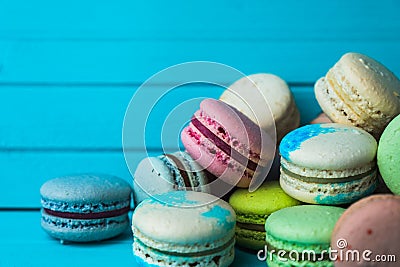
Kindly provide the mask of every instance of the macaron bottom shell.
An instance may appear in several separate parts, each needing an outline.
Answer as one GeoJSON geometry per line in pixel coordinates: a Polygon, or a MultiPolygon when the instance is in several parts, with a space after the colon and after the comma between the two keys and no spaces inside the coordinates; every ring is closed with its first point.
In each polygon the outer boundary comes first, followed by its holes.
{"type": "Polygon", "coordinates": [[[313,182],[307,182],[290,176],[282,170],[281,173],[280,184],[282,188],[286,193],[294,198],[306,203],[314,204],[333,205],[337,205],[351,203],[371,194],[375,191],[378,182],[376,174],[376,171],[368,174],[363,178],[351,181],[333,183],[324,183],[323,179],[321,179],[321,183],[313,182]]]}
{"type": "Polygon", "coordinates": [[[236,243],[238,246],[243,247],[249,249],[256,250],[263,249],[266,243],[265,242],[265,232],[259,231],[250,230],[241,228],[241,227],[236,226],[235,235],[236,233],[236,243]]]}
{"type": "Polygon", "coordinates": [[[129,226],[129,219],[127,214],[109,218],[85,220],[62,218],[49,215],[42,211],[41,227],[51,236],[62,241],[81,242],[89,242],[109,239],[117,236],[123,233],[129,226]]]}
{"type": "Polygon", "coordinates": [[[286,240],[281,240],[277,238],[272,237],[271,235],[267,235],[266,238],[267,258],[266,262],[269,267],[282,267],[280,266],[289,267],[295,266],[324,267],[333,267],[334,263],[327,258],[328,254],[329,246],[328,244],[318,244],[296,243],[295,242],[291,243],[286,240]],[[315,259],[313,254],[304,253],[309,250],[311,253],[315,253],[315,259]],[[321,257],[321,251],[327,251],[322,255],[326,257],[321,257]],[[286,254],[279,254],[279,251],[284,251],[286,254]]]}
{"type": "Polygon", "coordinates": [[[174,253],[171,247],[171,252],[158,250],[147,246],[136,238],[134,238],[133,249],[136,260],[139,265],[144,267],[163,266],[177,266],[200,267],[206,266],[215,267],[227,267],[234,261],[234,241],[226,244],[222,250],[208,251],[210,252],[199,251],[197,256],[195,252],[189,253],[174,253]]]}

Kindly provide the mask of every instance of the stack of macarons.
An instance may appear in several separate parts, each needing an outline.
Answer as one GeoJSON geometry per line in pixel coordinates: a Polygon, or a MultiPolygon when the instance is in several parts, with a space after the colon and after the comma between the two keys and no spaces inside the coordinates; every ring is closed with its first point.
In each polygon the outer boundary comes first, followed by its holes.
{"type": "Polygon", "coordinates": [[[300,116],[292,94],[286,82],[277,76],[270,74],[256,74],[241,78],[224,91],[219,100],[211,99],[204,99],[200,104],[199,110],[193,115],[188,126],[181,131],[181,139],[186,151],[182,151],[169,155],[163,155],[145,158],[138,166],[134,175],[134,197],[137,204],[152,195],[174,190],[192,190],[205,192],[220,196],[225,195],[235,187],[248,188],[253,191],[262,184],[270,169],[274,159],[277,143],[285,134],[299,126],[300,116]]]}
{"type": "MultiPolygon", "coordinates": [[[[315,95],[324,113],[317,121],[299,128],[300,115],[288,85],[280,78],[271,74],[255,74],[240,79],[227,88],[219,99],[204,99],[195,114],[187,114],[190,121],[180,134],[185,151],[144,158],[139,164],[133,176],[133,196],[136,208],[132,215],[133,251],[139,266],[228,266],[234,261],[235,251],[234,246],[254,252],[265,252],[265,260],[270,266],[354,266],[342,254],[335,258],[329,253],[330,247],[344,253],[353,249],[373,251],[373,256],[384,253],[400,257],[399,238],[400,203],[399,199],[400,189],[400,80],[383,65],[367,56],[356,53],[346,53],[315,85],[315,95]],[[371,196],[377,188],[379,175],[393,194],[371,196]],[[278,153],[280,171],[268,175],[280,181],[265,180],[278,153]],[[307,258],[298,257],[308,251],[315,253],[307,258]]],[[[131,186],[118,178],[104,175],[85,175],[57,178],[49,181],[42,186],[42,228],[57,239],[79,242],[97,241],[113,237],[122,233],[128,224],[127,214],[130,209],[131,186]]],[[[369,265],[365,260],[358,265],[369,265]]]]}
{"type": "MultiPolygon", "coordinates": [[[[328,249],[330,241],[334,252],[340,250],[341,256],[329,254],[330,258],[320,256],[320,260],[309,262],[303,259],[295,264],[304,264],[308,266],[332,266],[334,261],[336,266],[366,266],[374,262],[358,261],[347,258],[342,254],[357,247],[359,251],[372,250],[374,256],[380,253],[400,255],[400,248],[393,243],[400,233],[398,229],[393,230],[393,220],[398,220],[399,202],[397,197],[392,195],[376,195],[369,197],[377,189],[379,172],[390,190],[395,194],[400,194],[400,159],[399,155],[400,109],[400,80],[383,65],[370,57],[356,53],[346,53],[315,85],[315,93],[317,100],[325,114],[308,125],[303,126],[290,132],[282,138],[279,148],[281,160],[280,185],[287,194],[300,201],[325,209],[339,205],[343,207],[351,205],[347,212],[335,212],[336,220],[324,223],[329,229],[324,236],[324,248],[328,249]],[[380,224],[376,221],[378,216],[385,218],[380,224]]],[[[290,229],[283,230],[277,226],[275,215],[282,224],[280,216],[286,217],[298,206],[281,210],[271,215],[266,222],[266,230],[267,244],[279,249],[301,251],[311,247],[303,246],[306,238],[301,238],[301,231],[311,226],[317,217],[298,228],[294,237],[290,231],[297,228],[293,224],[290,229]]],[[[267,262],[272,266],[286,266],[288,259],[277,259],[276,255],[269,255],[267,262]]],[[[296,215],[296,224],[303,220],[306,212],[296,215]]],[[[309,239],[316,233],[323,233],[314,227],[308,234],[309,239]]]]}
{"type": "MultiPolygon", "coordinates": [[[[374,193],[378,183],[378,167],[385,166],[384,179],[393,192],[398,192],[400,187],[396,174],[392,170],[397,158],[394,152],[398,146],[396,136],[399,123],[394,120],[388,129],[391,133],[382,133],[390,121],[400,113],[400,88],[398,79],[380,63],[364,55],[348,52],[315,86],[316,97],[326,115],[319,121],[299,128],[299,113],[287,84],[277,76],[270,74],[257,74],[242,78],[227,88],[218,100],[205,99],[181,133],[181,139],[185,149],[185,155],[198,165],[197,172],[213,178],[205,181],[197,190],[220,197],[229,194],[228,202],[236,219],[235,232],[236,246],[256,251],[266,248],[300,253],[312,249],[316,254],[316,259],[289,259],[266,251],[266,260],[269,266],[333,266],[333,259],[327,254],[337,222],[345,214],[345,207],[374,193]],[[276,147],[280,156],[279,182],[265,181],[275,155],[276,147]],[[382,139],[378,148],[391,146],[391,149],[382,148],[377,160],[378,142],[381,135],[382,139]]],[[[141,163],[136,172],[138,182],[154,175],[166,177],[179,172],[168,167],[177,164],[153,164],[154,169],[167,169],[166,173],[145,170],[141,163]]],[[[171,194],[154,189],[153,193],[164,193],[143,202],[144,207],[158,200],[161,208],[167,210],[161,199],[171,194]]],[[[143,257],[143,252],[134,251],[140,261],[158,265],[163,265],[155,261],[160,255],[143,257]]],[[[171,182],[174,186],[164,187],[165,191],[193,189],[179,182],[171,182]]],[[[144,220],[143,215],[134,213],[133,228],[137,233],[137,221],[144,220]]],[[[201,260],[209,260],[209,253],[200,253],[201,249],[193,255],[205,255],[201,260]]],[[[150,250],[155,249],[156,244],[150,244],[140,248],[150,250]]],[[[161,255],[163,259],[170,260],[166,255],[161,255]]],[[[141,191],[135,188],[136,196],[141,191]]],[[[154,161],[145,158],[144,162],[154,161]]],[[[142,244],[138,234],[139,246],[142,244]]],[[[221,266],[213,263],[209,266],[221,266]]]]}

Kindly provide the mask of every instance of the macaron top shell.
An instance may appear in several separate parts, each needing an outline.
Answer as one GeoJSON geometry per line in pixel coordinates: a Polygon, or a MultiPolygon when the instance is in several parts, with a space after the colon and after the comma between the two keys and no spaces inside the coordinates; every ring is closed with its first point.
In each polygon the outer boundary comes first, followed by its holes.
{"type": "Polygon", "coordinates": [[[291,132],[282,139],[279,150],[283,159],[298,166],[322,170],[338,170],[355,168],[363,166],[371,162],[375,159],[377,147],[377,143],[373,136],[359,128],[333,123],[319,124],[306,125],[291,132]]]}
{"type": "Polygon", "coordinates": [[[220,96],[220,100],[225,102],[234,107],[247,116],[253,121],[270,134],[276,125],[277,136],[279,140],[287,131],[295,128],[299,125],[300,117],[294,99],[286,82],[276,75],[264,73],[260,73],[247,76],[240,79],[234,83],[220,96]],[[285,119],[289,116],[291,116],[288,121],[285,119]]]}
{"type": "Polygon", "coordinates": [[[52,179],[43,184],[40,190],[40,192],[42,199],[54,201],[59,201],[71,203],[90,203],[102,201],[107,202],[117,201],[130,199],[131,191],[130,185],[125,181],[120,178],[114,176],[102,174],[85,174],[81,175],[74,175],[61,177],[52,179]]]}
{"type": "Polygon", "coordinates": [[[286,207],[293,206],[300,204],[300,202],[286,194],[281,188],[278,181],[274,181],[270,182],[266,182],[255,191],[253,192],[249,192],[248,189],[238,189],[230,196],[229,203],[233,208],[236,211],[237,215],[244,214],[249,216],[253,215],[257,215],[261,216],[268,215],[276,211],[286,207]]]}
{"type": "Polygon", "coordinates": [[[331,206],[309,205],[299,205],[301,206],[288,207],[275,212],[269,216],[265,225],[266,232],[271,235],[276,239],[297,243],[308,244],[329,244],[332,232],[337,221],[344,211],[343,208],[331,206]]]}
{"type": "Polygon", "coordinates": [[[334,66],[327,74],[327,79],[333,76],[340,81],[344,76],[349,86],[353,91],[348,93],[350,95],[359,96],[354,101],[358,101],[357,105],[361,106],[372,114],[377,117],[383,117],[389,114],[391,117],[393,113],[398,114],[400,113],[400,81],[394,74],[383,65],[375,60],[365,55],[357,53],[346,53],[334,66]]]}
{"type": "Polygon", "coordinates": [[[288,86],[284,80],[273,74],[260,73],[247,76],[240,79],[234,83],[221,95],[220,99],[229,104],[234,101],[235,107],[240,111],[248,111],[243,113],[247,114],[254,122],[264,118],[257,118],[256,115],[257,107],[264,106],[266,105],[266,97],[273,94],[273,101],[269,101],[267,102],[274,117],[280,117],[286,112],[290,105],[291,99],[291,93],[288,86]],[[253,98],[257,89],[261,92],[260,96],[264,95],[265,97],[253,98]],[[252,101],[248,103],[244,101],[253,96],[251,99],[252,101]]]}
{"type": "Polygon", "coordinates": [[[236,139],[241,144],[247,147],[252,154],[262,154],[261,150],[263,145],[269,144],[269,136],[247,117],[240,112],[239,112],[234,108],[220,101],[212,99],[205,99],[200,104],[200,109],[197,113],[205,114],[205,115],[222,126],[218,128],[219,134],[228,135],[228,139],[231,140],[236,139]]]}
{"type": "Polygon", "coordinates": [[[147,199],[137,206],[132,218],[132,227],[135,235],[148,237],[146,238],[152,242],[151,246],[162,250],[169,249],[165,246],[181,247],[181,249],[192,250],[191,245],[202,244],[200,245],[209,244],[210,248],[220,246],[226,243],[233,238],[236,217],[234,212],[228,203],[212,195],[206,193],[190,191],[173,191],[158,196],[155,198],[147,199]]]}

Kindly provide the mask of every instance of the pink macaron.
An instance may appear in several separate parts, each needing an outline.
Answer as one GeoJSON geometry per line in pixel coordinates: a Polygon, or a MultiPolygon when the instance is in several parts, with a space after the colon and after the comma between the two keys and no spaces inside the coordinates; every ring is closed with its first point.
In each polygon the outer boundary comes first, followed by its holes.
{"type": "Polygon", "coordinates": [[[400,196],[384,194],[364,198],[350,206],[342,215],[335,226],[332,235],[331,244],[334,254],[332,254],[336,266],[350,267],[351,266],[399,266],[400,250],[400,229],[399,225],[400,219],[400,196]]]}
{"type": "Polygon", "coordinates": [[[182,131],[181,136],[182,141],[187,151],[201,166],[205,168],[214,175],[220,178],[228,184],[246,188],[249,186],[251,191],[256,189],[264,180],[271,166],[275,151],[275,141],[257,125],[236,109],[221,101],[210,99],[205,99],[200,104],[200,109],[196,111],[191,120],[189,125],[182,131]]]}

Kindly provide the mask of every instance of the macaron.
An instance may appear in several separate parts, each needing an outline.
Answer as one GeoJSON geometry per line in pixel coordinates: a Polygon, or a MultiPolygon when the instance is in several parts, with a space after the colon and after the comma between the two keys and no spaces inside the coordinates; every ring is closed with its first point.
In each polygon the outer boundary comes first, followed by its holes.
{"type": "Polygon", "coordinates": [[[377,183],[377,174],[376,159],[377,143],[373,136],[360,128],[334,123],[318,124],[306,125],[291,132],[283,138],[280,145],[281,167],[280,183],[284,191],[291,196],[306,203],[335,205],[351,203],[370,194],[375,190],[377,183]]]}
{"type": "Polygon", "coordinates": [[[84,242],[97,241],[114,237],[125,231],[129,226],[129,222],[128,213],[130,209],[131,199],[131,188],[129,184],[120,178],[108,175],[85,174],[83,175],[66,176],[52,179],[44,183],[40,189],[42,209],[41,214],[41,227],[51,236],[62,241],[84,242]]]}
{"type": "Polygon", "coordinates": [[[135,204],[138,204],[145,199],[151,196],[164,193],[175,190],[190,190],[206,192],[210,191],[207,185],[209,181],[210,174],[205,171],[200,165],[191,158],[189,154],[183,151],[179,151],[174,153],[161,155],[157,157],[148,157],[143,159],[139,164],[135,172],[133,184],[135,204]]]}
{"type": "Polygon", "coordinates": [[[341,123],[362,128],[378,139],[386,126],[396,115],[400,114],[400,81],[394,74],[383,65],[377,61],[365,55],[357,53],[347,53],[341,57],[339,61],[329,70],[325,77],[320,78],[315,85],[315,94],[318,102],[322,109],[333,122],[341,123]]]}
{"type": "Polygon", "coordinates": [[[400,115],[393,119],[384,131],[379,141],[377,156],[378,167],[381,175],[385,183],[390,190],[396,195],[400,195],[400,133],[400,115]]]}
{"type": "Polygon", "coordinates": [[[328,123],[332,123],[332,122],[327,116],[325,113],[320,113],[318,116],[311,121],[310,120],[310,124],[317,124],[328,123]]]}
{"type": "Polygon", "coordinates": [[[281,188],[278,181],[272,181],[270,182],[266,182],[262,185],[254,192],[250,192],[246,189],[240,188],[234,191],[230,197],[229,202],[236,214],[236,244],[243,247],[255,250],[263,249],[266,244],[265,239],[265,222],[270,214],[280,209],[301,204],[300,202],[286,194],[281,188]]]}
{"type": "Polygon", "coordinates": [[[212,99],[205,99],[200,104],[200,109],[195,112],[188,126],[184,128],[181,134],[182,143],[192,158],[211,173],[225,182],[231,185],[246,188],[250,186],[251,191],[255,190],[264,180],[271,166],[275,152],[275,141],[252,121],[236,109],[221,101],[212,99]]]}
{"type": "Polygon", "coordinates": [[[224,91],[220,98],[224,102],[234,107],[248,117],[262,128],[265,132],[270,133],[272,128],[276,128],[277,144],[285,134],[298,127],[300,122],[300,114],[295,102],[294,98],[286,82],[276,75],[264,73],[260,73],[247,76],[240,79],[235,82],[224,91]]]}
{"type": "Polygon", "coordinates": [[[374,195],[363,199],[355,203],[348,208],[339,219],[332,233],[331,248],[336,252],[332,255],[335,260],[335,266],[344,266],[348,267],[355,266],[399,266],[400,250],[399,242],[400,238],[400,230],[399,226],[400,218],[400,196],[385,194],[380,195],[374,195]]]}
{"type": "Polygon", "coordinates": [[[145,200],[137,206],[132,217],[132,227],[134,238],[133,249],[136,260],[139,266],[214,266],[219,267],[228,266],[233,262],[234,254],[235,213],[228,203],[210,194],[192,191],[171,191],[145,200]]]}
{"type": "Polygon", "coordinates": [[[329,253],[332,232],[338,219],[343,213],[345,209],[339,207],[316,205],[300,205],[279,210],[271,214],[267,219],[265,224],[267,249],[266,258],[269,267],[280,266],[325,266],[323,267],[333,266],[333,262],[330,260],[329,253]]]}

